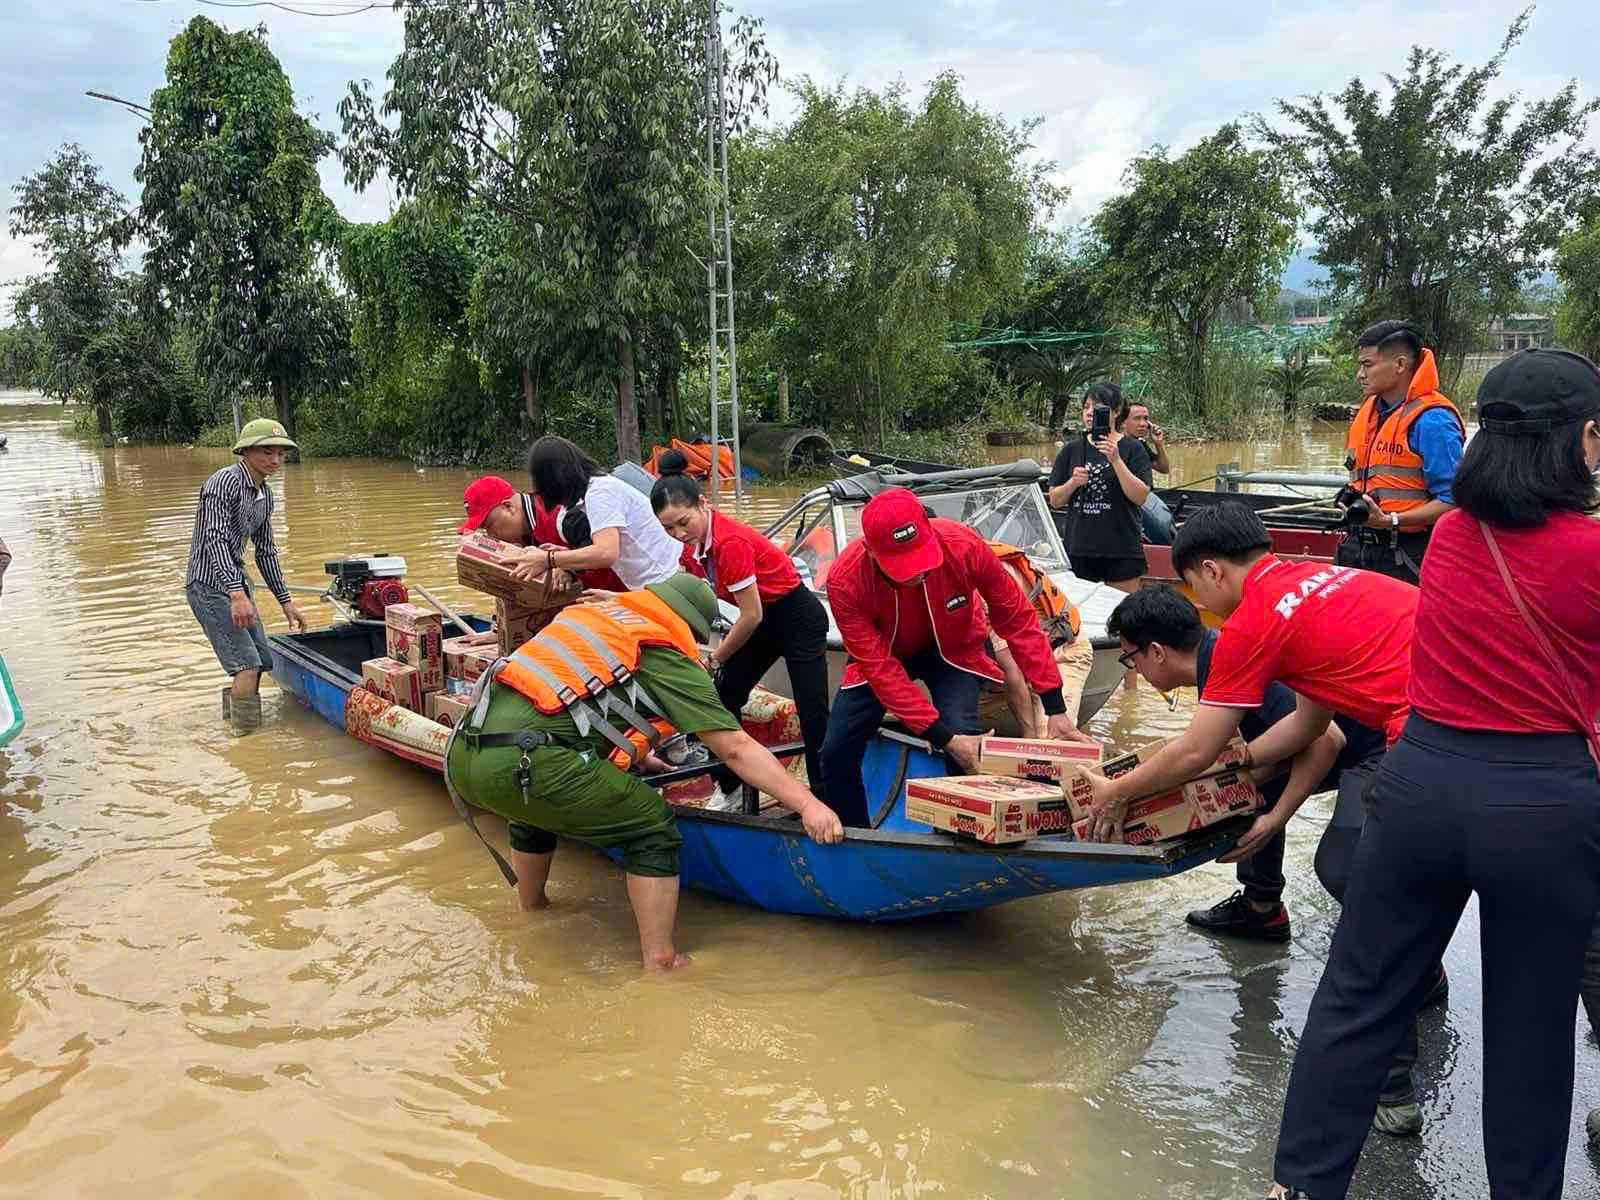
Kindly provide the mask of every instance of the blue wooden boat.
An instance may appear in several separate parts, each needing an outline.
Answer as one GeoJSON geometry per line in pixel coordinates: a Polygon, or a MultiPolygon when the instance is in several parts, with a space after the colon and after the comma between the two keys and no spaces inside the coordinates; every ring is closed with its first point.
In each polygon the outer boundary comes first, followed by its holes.
{"type": "MultiPolygon", "coordinates": [[[[878,802],[874,829],[848,829],[843,843],[829,847],[813,843],[792,816],[716,812],[674,804],[683,840],[681,872],[684,885],[774,912],[869,921],[906,919],[935,913],[971,910],[1054,892],[1157,879],[1207,863],[1234,844],[1244,822],[1234,822],[1153,846],[1102,845],[1053,836],[998,847],[935,831],[905,819],[905,779],[948,774],[944,760],[920,740],[885,729],[874,741],[863,765],[868,794],[878,802]]],[[[271,634],[274,677],[279,685],[334,726],[346,730],[351,691],[360,687],[360,662],[384,653],[384,630],[378,622],[349,622],[304,634],[271,634]]],[[[708,770],[700,766],[649,779],[663,787],[708,770]]],[[[392,752],[437,769],[426,753],[412,753],[402,746],[384,746],[392,752]]],[[[480,629],[488,623],[468,617],[480,629]]]]}

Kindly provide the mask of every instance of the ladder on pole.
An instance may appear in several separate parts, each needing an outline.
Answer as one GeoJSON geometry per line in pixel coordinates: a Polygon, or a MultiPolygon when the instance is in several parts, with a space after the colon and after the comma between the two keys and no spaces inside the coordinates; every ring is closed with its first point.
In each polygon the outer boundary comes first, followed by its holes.
{"type": "Polygon", "coordinates": [[[720,501],[720,447],[727,443],[732,451],[736,507],[744,500],[739,422],[740,416],[731,231],[732,218],[728,179],[726,75],[720,26],[720,0],[710,0],[706,40],[706,71],[705,84],[707,127],[706,168],[710,194],[709,230],[711,254],[707,257],[708,323],[708,394],[710,413],[711,464],[709,481],[712,505],[720,501]],[[722,436],[724,406],[727,414],[727,437],[722,436]],[[721,383],[724,372],[727,378],[727,393],[724,397],[721,383]]]}

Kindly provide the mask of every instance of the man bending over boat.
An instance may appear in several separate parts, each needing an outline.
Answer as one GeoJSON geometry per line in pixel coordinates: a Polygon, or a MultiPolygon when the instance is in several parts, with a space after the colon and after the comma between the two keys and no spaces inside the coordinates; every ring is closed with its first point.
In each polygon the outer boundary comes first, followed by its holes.
{"type": "Polygon", "coordinates": [[[927,517],[918,498],[908,489],[890,489],[873,498],[861,512],[862,537],[850,543],[830,568],[827,596],[849,660],[832,709],[821,756],[826,795],[847,826],[871,825],[861,771],[864,751],[887,711],[969,773],[977,769],[979,691],[984,681],[1003,685],[1004,675],[985,649],[991,620],[1046,713],[1046,736],[1085,741],[1066,711],[1060,673],[1035,611],[991,547],[976,532],[953,520],[927,517]],[[925,681],[932,699],[915,686],[913,679],[925,681]]]}
{"type": "Polygon", "coordinates": [[[715,597],[703,580],[681,573],[658,584],[568,608],[479,682],[469,714],[456,726],[446,753],[446,781],[459,808],[484,808],[512,821],[511,867],[502,864],[525,912],[548,907],[546,887],[558,834],[621,853],[646,968],[674,968],[689,961],[674,948],[681,835],[662,795],[626,770],[641,758],[653,739],[674,732],[694,734],[739,777],[798,814],[809,837],[822,844],[836,843],[844,836],[839,819],[742,728],[722,703],[697,654],[719,612],[715,597]]]}

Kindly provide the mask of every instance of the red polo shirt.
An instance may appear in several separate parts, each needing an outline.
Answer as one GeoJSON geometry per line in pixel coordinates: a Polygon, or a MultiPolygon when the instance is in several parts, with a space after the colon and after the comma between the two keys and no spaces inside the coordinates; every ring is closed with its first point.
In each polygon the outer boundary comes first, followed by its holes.
{"type": "Polygon", "coordinates": [[[1267,686],[1275,680],[1322,706],[1385,734],[1390,744],[1398,738],[1407,715],[1412,641],[1419,594],[1414,586],[1371,571],[1317,563],[1290,563],[1269,554],[1254,564],[1245,582],[1240,606],[1222,625],[1202,703],[1225,707],[1255,708],[1264,702],[1267,686]]]}
{"type": "Polygon", "coordinates": [[[754,585],[764,606],[773,603],[801,585],[801,580],[793,564],[783,552],[756,529],[735,518],[713,511],[708,518],[704,537],[694,554],[702,575],[712,584],[719,598],[736,604],[734,594],[754,585]]]}

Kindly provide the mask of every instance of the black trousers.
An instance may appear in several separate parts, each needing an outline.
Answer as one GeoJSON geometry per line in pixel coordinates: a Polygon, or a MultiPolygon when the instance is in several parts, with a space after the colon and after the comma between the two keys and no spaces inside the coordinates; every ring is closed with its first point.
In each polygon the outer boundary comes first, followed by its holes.
{"type": "MultiPolygon", "coordinates": [[[[715,679],[719,699],[735,716],[742,710],[756,684],[781,657],[786,665],[806,747],[805,756],[809,786],[821,798],[823,779],[819,756],[829,722],[829,692],[826,657],[828,617],[819,597],[802,585],[764,607],[763,617],[750,639],[723,664],[715,679]]],[[[726,790],[738,783],[734,772],[722,765],[711,773],[718,786],[726,790]]]]}
{"type": "Polygon", "coordinates": [[[1334,559],[1337,564],[1363,568],[1406,581],[1415,585],[1419,583],[1421,565],[1430,536],[1430,531],[1394,534],[1390,531],[1360,528],[1350,531],[1340,543],[1334,559]]]}
{"type": "MultiPolygon", "coordinates": [[[[835,698],[822,753],[828,802],[846,826],[869,827],[872,821],[862,776],[863,753],[883,721],[886,710],[869,684],[841,689],[835,698]]],[[[979,677],[946,663],[935,650],[924,651],[904,662],[908,675],[927,684],[932,702],[941,717],[958,735],[978,732],[979,677]]]]}
{"type": "Polygon", "coordinates": [[[1580,973],[1600,894],[1600,778],[1580,736],[1494,734],[1452,729],[1413,715],[1401,740],[1388,752],[1369,792],[1366,822],[1355,851],[1342,918],[1301,1039],[1287,1094],[1276,1158],[1275,1179],[1318,1200],[1339,1200],[1346,1195],[1384,1078],[1472,892],[1478,894],[1484,990],[1483,1126],[1491,1196],[1508,1200],[1558,1200],[1561,1194],[1573,1079],[1573,1041],[1580,973]]]}

